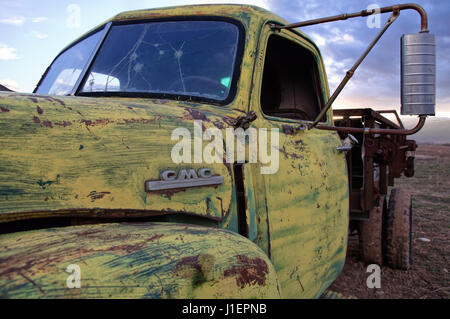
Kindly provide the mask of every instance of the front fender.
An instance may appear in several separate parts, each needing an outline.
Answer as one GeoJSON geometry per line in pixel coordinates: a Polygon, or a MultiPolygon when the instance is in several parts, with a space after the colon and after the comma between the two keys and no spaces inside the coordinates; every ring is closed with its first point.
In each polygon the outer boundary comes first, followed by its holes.
{"type": "Polygon", "coordinates": [[[3,298],[280,298],[278,281],[274,267],[262,250],[246,238],[230,231],[184,224],[160,223],[116,223],[54,228],[0,235],[0,293],[3,298]],[[69,288],[74,282],[79,274],[80,288],[69,288]],[[79,267],[80,273],[72,272],[79,267]],[[69,267],[70,273],[66,272],[69,265],[76,265],[69,267]]]}

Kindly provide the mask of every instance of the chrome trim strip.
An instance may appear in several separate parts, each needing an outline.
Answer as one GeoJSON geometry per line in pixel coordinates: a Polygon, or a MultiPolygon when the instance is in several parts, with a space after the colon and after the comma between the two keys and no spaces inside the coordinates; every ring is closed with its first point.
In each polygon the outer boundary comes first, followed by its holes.
{"type": "Polygon", "coordinates": [[[171,189],[186,188],[205,186],[210,186],[219,185],[223,183],[223,177],[218,175],[205,178],[196,178],[180,180],[175,179],[173,180],[164,180],[150,181],[146,181],[146,191],[154,191],[171,189]]]}

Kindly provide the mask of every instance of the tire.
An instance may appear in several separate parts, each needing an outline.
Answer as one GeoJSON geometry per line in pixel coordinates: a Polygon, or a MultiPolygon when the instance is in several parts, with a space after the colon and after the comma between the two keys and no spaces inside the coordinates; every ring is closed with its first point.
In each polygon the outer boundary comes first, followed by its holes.
{"type": "Polygon", "coordinates": [[[369,219],[366,221],[360,221],[360,233],[359,237],[360,243],[360,248],[362,256],[363,261],[369,264],[377,264],[381,266],[383,262],[383,242],[382,238],[383,220],[383,213],[386,209],[386,200],[384,195],[379,197],[378,203],[374,206],[370,212],[369,219]]]}
{"type": "Polygon", "coordinates": [[[394,188],[391,192],[389,203],[389,208],[387,212],[386,219],[385,257],[386,262],[388,266],[394,269],[400,269],[405,270],[409,269],[412,263],[412,202],[410,192],[404,189],[398,189],[394,188]]]}

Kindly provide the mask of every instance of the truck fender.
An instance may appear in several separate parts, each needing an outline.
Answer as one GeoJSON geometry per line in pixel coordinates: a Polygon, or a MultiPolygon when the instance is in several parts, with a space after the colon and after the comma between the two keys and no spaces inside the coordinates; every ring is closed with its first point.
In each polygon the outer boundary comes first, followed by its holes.
{"type": "Polygon", "coordinates": [[[135,222],[137,223],[114,223],[52,228],[0,235],[0,244],[3,248],[0,254],[0,295],[4,298],[262,298],[280,298],[279,284],[274,266],[264,252],[256,245],[245,237],[230,231],[208,227],[185,224],[171,223],[135,222]]]}

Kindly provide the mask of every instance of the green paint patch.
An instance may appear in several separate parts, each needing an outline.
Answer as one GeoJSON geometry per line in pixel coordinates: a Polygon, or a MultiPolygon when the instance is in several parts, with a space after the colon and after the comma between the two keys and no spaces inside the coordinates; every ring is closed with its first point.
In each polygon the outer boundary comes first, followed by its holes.
{"type": "Polygon", "coordinates": [[[37,183],[42,189],[46,189],[54,183],[59,184],[60,175],[59,174],[56,176],[56,180],[52,181],[52,180],[43,181],[41,178],[37,183]]]}

